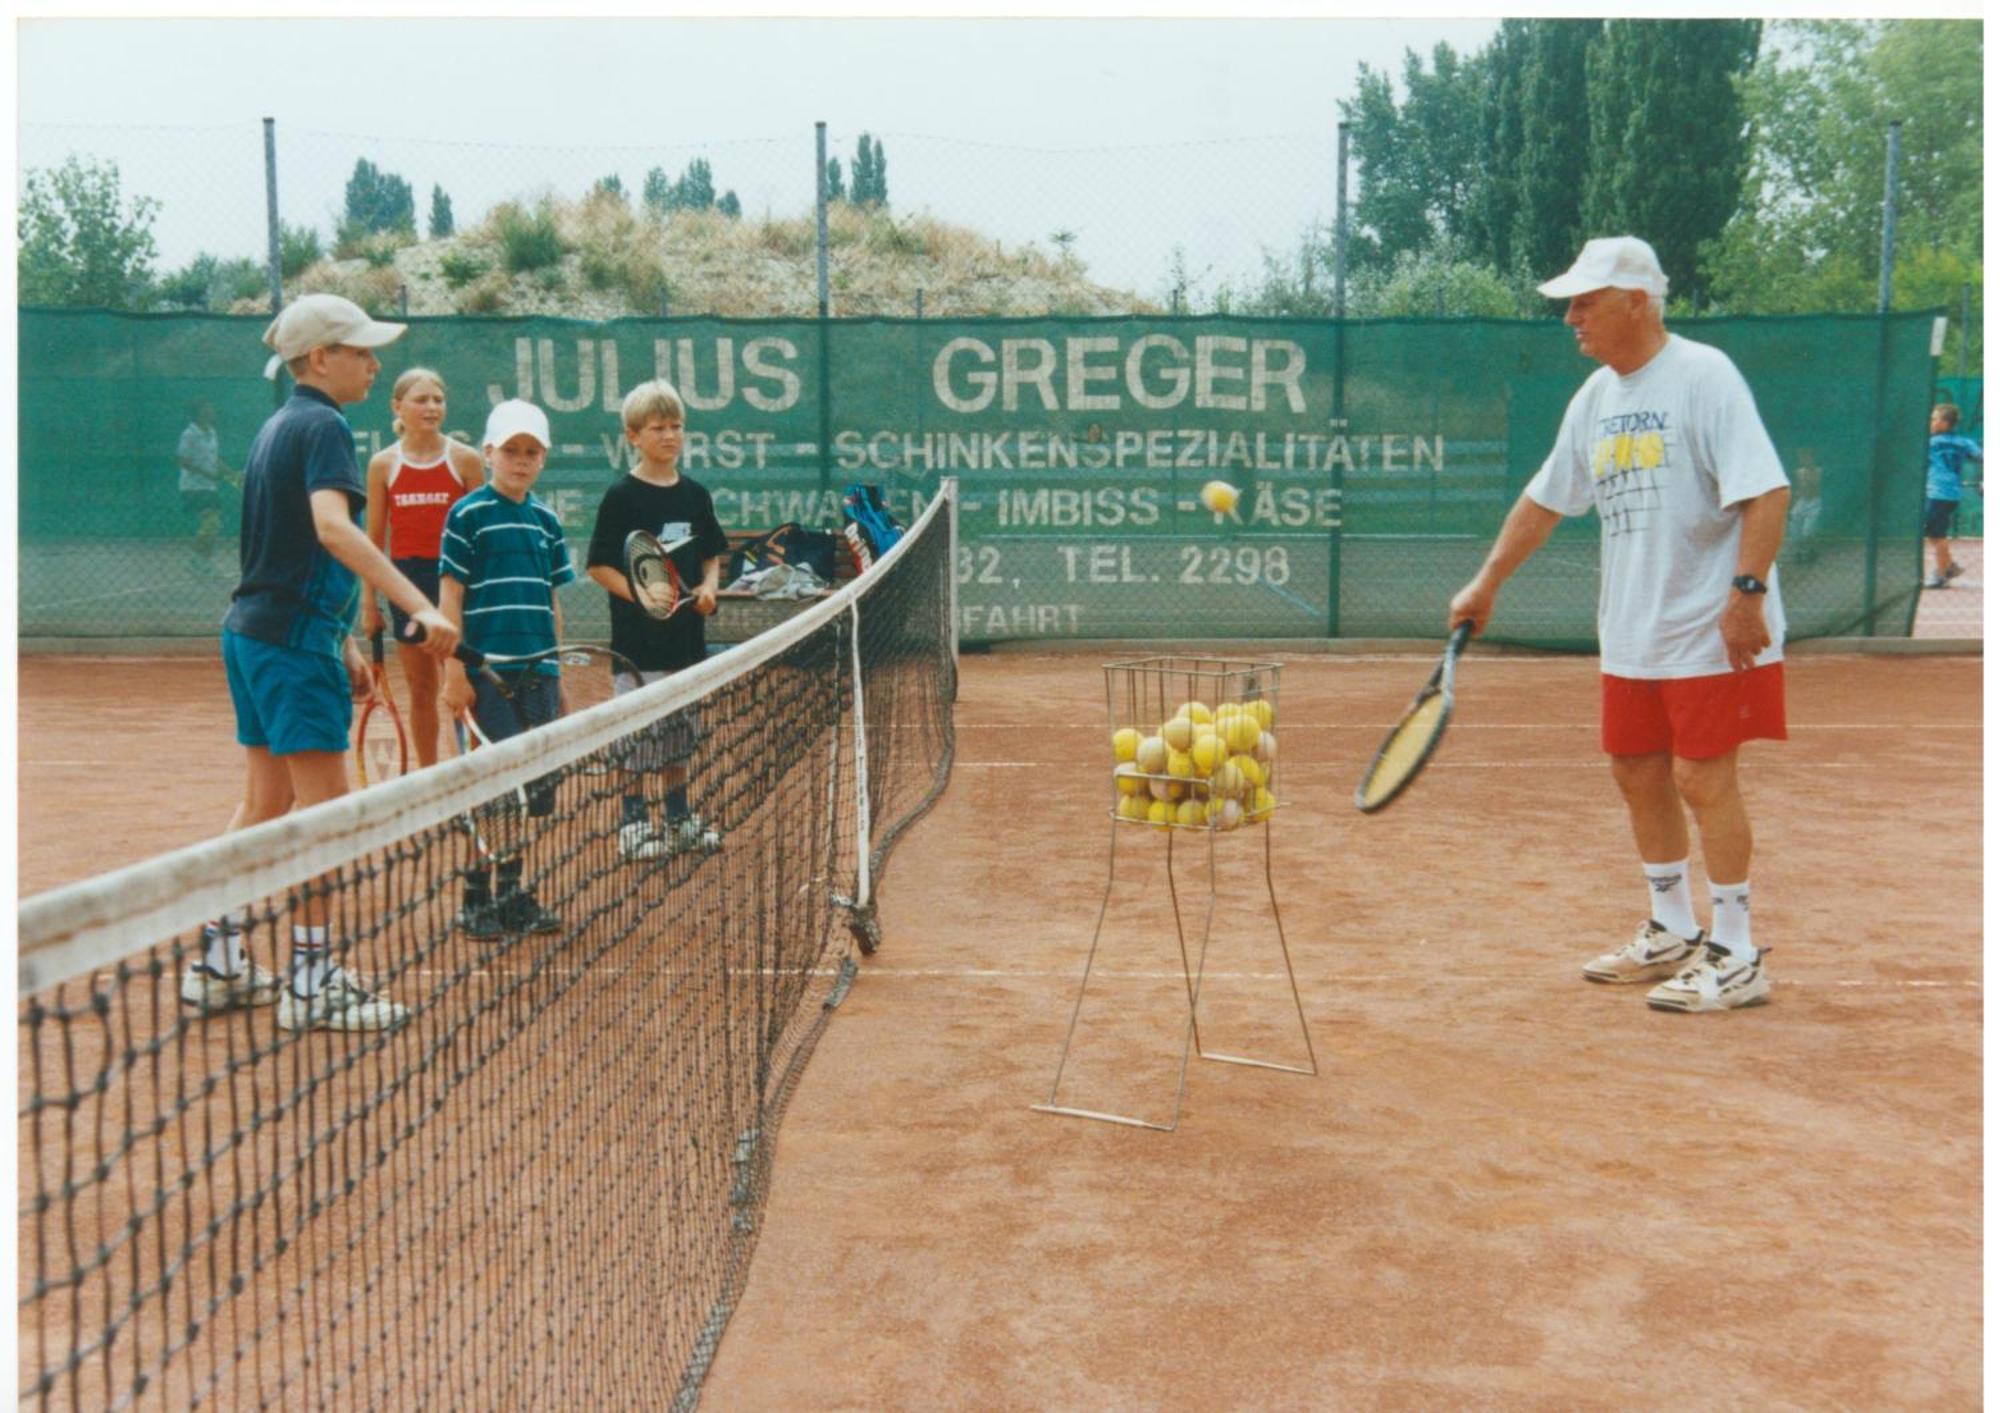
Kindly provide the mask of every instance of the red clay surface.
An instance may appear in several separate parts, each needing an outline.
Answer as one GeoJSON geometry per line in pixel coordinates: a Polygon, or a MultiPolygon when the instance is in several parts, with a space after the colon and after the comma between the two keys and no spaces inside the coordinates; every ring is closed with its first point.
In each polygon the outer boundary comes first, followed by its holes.
{"type": "MultiPolygon", "coordinates": [[[[1371,820],[1347,804],[1358,769],[1428,667],[1418,658],[1285,657],[1272,869],[1320,1075],[1307,1077],[1195,1061],[1178,1132],[1160,1133],[1033,1113],[1048,1096],[1106,879],[1104,680],[1094,655],[967,657],[952,788],[891,858],[882,898],[885,938],[825,1035],[778,1134],[774,1187],[749,1281],[706,1387],[710,1408],[1978,1407],[1981,1393],[1981,673],[1978,659],[1796,656],[1788,666],[1793,740],[1746,747],[1744,777],[1758,834],[1755,924],[1777,987],[1770,1007],[1715,1017],[1653,1013],[1637,989],[1586,985],[1577,964],[1629,935],[1645,902],[1620,803],[1594,746],[1595,666],[1589,659],[1472,656],[1444,751],[1407,798],[1371,820]]],[[[29,658],[21,663],[21,886],[26,893],[209,836],[225,821],[239,784],[216,664],[29,658]]],[[[1160,1117],[1171,1112],[1184,999],[1164,892],[1164,839],[1136,828],[1121,836],[1111,914],[1061,1101],[1160,1117]]],[[[1225,836],[1204,1020],[1215,1048],[1290,1060],[1298,1034],[1262,894],[1262,835],[1225,836]]],[[[1199,850],[1176,845],[1183,912],[1206,897],[1199,850]]]]}

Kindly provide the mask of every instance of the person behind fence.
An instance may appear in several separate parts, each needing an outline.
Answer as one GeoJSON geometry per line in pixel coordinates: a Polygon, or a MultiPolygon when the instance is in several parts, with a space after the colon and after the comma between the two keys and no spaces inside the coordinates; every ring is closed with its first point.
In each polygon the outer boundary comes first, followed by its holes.
{"type": "Polygon", "coordinates": [[[1934,573],[1923,585],[1928,589],[1943,589],[1964,572],[1952,554],[1950,542],[1954,520],[1964,493],[1963,466],[1968,459],[1983,464],[1983,450],[1978,442],[1956,433],[1961,411],[1955,404],[1943,403],[1935,406],[1931,415],[1927,465],[1924,534],[1933,555],[1934,573]]]}
{"type": "MultiPolygon", "coordinates": [[[[678,469],[686,432],[684,404],[672,384],[656,379],[633,388],[621,406],[624,434],[637,453],[632,471],[608,487],[599,507],[587,556],[587,573],[610,595],[611,647],[633,664],[639,674],[620,673],[614,687],[621,694],[703,661],[706,654],[704,619],[715,611],[722,564],[729,550],[708,490],[678,469]],[[624,567],[624,540],[634,529],[650,532],[666,547],[682,542],[671,554],[676,572],[692,587],[693,612],[682,611],[665,620],[654,619],[633,602],[624,567]]],[[[700,739],[700,724],[691,708],[663,722],[659,731],[631,748],[620,838],[625,858],[647,860],[678,853],[711,851],[720,845],[720,831],[691,809],[688,764],[700,739]],[[651,774],[664,794],[664,833],[654,827],[644,784],[651,774]]]]}
{"type": "MultiPolygon", "coordinates": [[[[464,623],[465,641],[487,657],[488,665],[508,678],[514,706],[510,709],[483,675],[475,681],[456,658],[446,667],[445,702],[453,713],[470,712],[487,739],[497,741],[560,717],[560,666],[552,656],[510,672],[507,662],[544,653],[561,642],[562,616],[555,590],[575,579],[559,517],[531,491],[545,465],[551,440],[548,418],[538,406],[518,399],[499,402],[490,412],[482,442],[492,475],[487,484],[458,500],[445,519],[439,560],[441,608],[454,623],[464,623]]],[[[501,844],[493,870],[475,864],[467,870],[459,926],[468,937],[488,942],[512,934],[556,932],[564,925],[524,883],[525,861],[518,836],[526,822],[504,818],[512,799],[492,807],[501,844]]],[[[556,779],[547,775],[526,786],[529,816],[543,819],[554,812],[556,779]]]]}
{"type": "MultiPolygon", "coordinates": [[[[365,497],[352,430],[339,408],[365,400],[380,366],[374,350],[402,335],[405,325],[375,321],[350,300],[313,293],[286,306],[266,330],[264,340],[297,380],[289,399],[266,421],[251,446],[243,478],[241,578],[223,622],[222,656],[246,764],[245,792],[227,828],[248,827],[345,794],[353,702],[373,690],[369,667],[350,635],[363,581],[425,626],[427,651],[442,657],[457,646],[459,631],[371,542],[355,522],[365,497]]],[[[208,1012],[278,1002],[277,1024],[285,1030],[379,1031],[407,1019],[407,1008],[370,990],[341,965],[330,931],[326,890],[307,886],[293,926],[289,973],[283,984],[247,957],[241,916],[222,918],[205,927],[203,957],[182,978],[182,1002],[208,1012]]]]}
{"type": "MultiPolygon", "coordinates": [[[[439,551],[445,518],[456,501],[485,482],[481,453],[445,434],[446,397],[442,376],[429,368],[406,369],[394,383],[390,405],[396,442],[370,459],[367,476],[367,534],[405,574],[435,601],[439,591],[439,551]]],[[[439,670],[435,657],[403,639],[407,616],[392,604],[393,628],[410,699],[408,728],[419,767],[435,764],[439,755],[439,670]]],[[[371,636],[385,627],[375,594],[364,595],[363,631],[371,636]]]]}
{"type": "Polygon", "coordinates": [[[240,483],[221,456],[213,406],[208,400],[198,400],[190,406],[190,421],[178,438],[175,458],[178,471],[178,490],[183,507],[195,522],[193,561],[196,569],[209,569],[220,529],[223,485],[240,483]]]}
{"type": "Polygon", "coordinates": [[[1783,539],[1790,495],[1784,470],[1741,373],[1722,352],[1667,332],[1662,319],[1667,280],[1650,245],[1631,236],[1589,240],[1570,271],[1538,287],[1549,298],[1564,299],[1580,352],[1600,363],[1569,403],[1551,453],[1509,513],[1483,567],[1449,603],[1448,625],[1489,623],[1502,585],[1547,539],[1561,518],[1597,509],[1603,547],[1598,621],[1601,661],[1601,741],[1624,799],[1647,883],[1648,917],[1631,942],[1584,965],[1587,980],[1614,983],[1655,981],[1647,1000],[1656,1010],[1719,1012],[1767,1001],[1771,985],[1750,929],[1751,827],[1737,779],[1737,750],[1749,738],[1785,738],[1782,608],[1773,566],[1783,539]],[[1713,910],[1708,932],[1694,920],[1687,808],[1699,826],[1713,910]]]}

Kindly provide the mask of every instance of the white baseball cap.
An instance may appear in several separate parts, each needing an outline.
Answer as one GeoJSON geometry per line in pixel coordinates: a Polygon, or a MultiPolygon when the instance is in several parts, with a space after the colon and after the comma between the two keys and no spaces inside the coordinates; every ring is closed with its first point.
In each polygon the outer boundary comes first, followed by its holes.
{"type": "Polygon", "coordinates": [[[487,447],[501,446],[518,434],[526,433],[532,436],[546,449],[552,445],[549,425],[546,415],[538,406],[521,399],[510,399],[493,406],[486,424],[483,443],[487,447]]]}
{"type": "Polygon", "coordinates": [[[373,348],[388,344],[406,332],[406,324],[373,320],[361,307],[346,298],[326,293],[306,294],[283,308],[264,333],[263,340],[280,359],[290,361],[316,348],[337,345],[361,348],[373,348]]]}
{"type": "Polygon", "coordinates": [[[1569,271],[1537,287],[1540,293],[1549,298],[1563,299],[1605,288],[1641,290],[1664,298],[1669,282],[1652,247],[1645,240],[1630,236],[1589,239],[1569,271]]]}

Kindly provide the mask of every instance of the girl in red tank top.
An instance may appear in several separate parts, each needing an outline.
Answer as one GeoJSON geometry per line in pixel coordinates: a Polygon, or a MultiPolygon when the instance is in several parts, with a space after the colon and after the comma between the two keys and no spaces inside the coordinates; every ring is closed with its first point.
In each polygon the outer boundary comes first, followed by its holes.
{"type": "MultiPolygon", "coordinates": [[[[438,556],[444,520],[454,502],[484,482],[483,460],[475,449],[451,438],[443,429],[446,410],[445,388],[441,376],[431,369],[413,368],[400,375],[393,387],[391,405],[396,442],[370,459],[367,477],[366,531],[370,537],[434,603],[438,592],[438,556]]],[[[440,670],[436,659],[398,640],[398,654],[410,695],[408,727],[419,766],[434,764],[438,757],[440,670]]],[[[373,592],[364,594],[363,629],[371,634],[384,626],[379,602],[373,592]]],[[[392,606],[393,628],[400,635],[404,616],[392,606]]]]}

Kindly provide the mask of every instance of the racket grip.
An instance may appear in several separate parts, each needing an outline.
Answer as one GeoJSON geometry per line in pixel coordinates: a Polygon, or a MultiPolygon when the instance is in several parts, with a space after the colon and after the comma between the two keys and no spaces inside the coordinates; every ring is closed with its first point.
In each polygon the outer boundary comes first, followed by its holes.
{"type": "MultiPolygon", "coordinates": [[[[470,670],[477,671],[497,685],[500,681],[487,665],[486,655],[462,641],[453,649],[453,657],[462,663],[470,670]]],[[[398,634],[399,641],[414,645],[423,641],[428,634],[422,624],[414,620],[408,620],[398,634]]]]}
{"type": "Polygon", "coordinates": [[[1463,650],[1473,634],[1474,623],[1472,619],[1468,618],[1455,625],[1450,641],[1450,650],[1455,654],[1463,650]]]}

